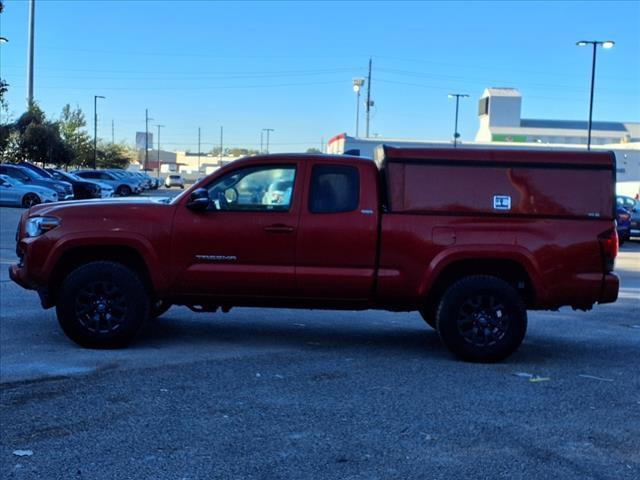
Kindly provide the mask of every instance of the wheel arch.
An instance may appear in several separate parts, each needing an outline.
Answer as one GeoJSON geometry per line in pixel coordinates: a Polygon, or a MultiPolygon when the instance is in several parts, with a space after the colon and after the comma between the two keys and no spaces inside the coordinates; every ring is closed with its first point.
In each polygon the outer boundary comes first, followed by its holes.
{"type": "Polygon", "coordinates": [[[141,279],[151,295],[155,295],[158,288],[157,272],[150,271],[148,265],[152,264],[148,256],[137,248],[129,244],[113,243],[105,244],[92,244],[91,246],[77,245],[66,248],[51,265],[47,290],[52,304],[56,304],[57,292],[67,275],[82,265],[95,261],[112,261],[130,268],[140,275],[141,279]]]}
{"type": "Polygon", "coordinates": [[[534,307],[544,293],[540,291],[538,277],[535,269],[530,260],[520,255],[497,255],[470,256],[460,255],[454,255],[430,266],[428,275],[421,287],[421,294],[423,298],[438,300],[447,289],[452,284],[464,277],[474,275],[487,275],[499,278],[510,284],[518,291],[527,307],[534,307]]]}

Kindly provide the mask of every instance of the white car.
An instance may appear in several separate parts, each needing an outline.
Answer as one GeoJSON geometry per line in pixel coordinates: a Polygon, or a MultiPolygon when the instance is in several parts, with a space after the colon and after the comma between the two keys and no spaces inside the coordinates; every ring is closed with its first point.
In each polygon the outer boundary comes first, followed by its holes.
{"type": "Polygon", "coordinates": [[[42,203],[58,202],[58,194],[54,191],[48,188],[40,186],[28,184],[24,184],[6,175],[0,174],[0,204],[10,206],[21,206],[25,208],[29,208],[34,205],[42,203]]]}
{"type": "Polygon", "coordinates": [[[168,176],[167,176],[164,183],[166,188],[170,188],[174,186],[180,187],[180,188],[184,189],[184,180],[182,176],[178,174],[172,174],[168,176]]]}

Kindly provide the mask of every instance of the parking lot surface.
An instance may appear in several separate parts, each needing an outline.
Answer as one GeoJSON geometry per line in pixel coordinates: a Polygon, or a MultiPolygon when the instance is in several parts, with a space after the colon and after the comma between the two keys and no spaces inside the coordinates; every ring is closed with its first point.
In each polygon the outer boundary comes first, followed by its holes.
{"type": "Polygon", "coordinates": [[[598,306],[588,312],[530,312],[529,332],[519,351],[505,362],[493,365],[467,364],[454,359],[416,313],[308,311],[238,308],[227,314],[197,314],[178,306],[145,327],[137,341],[124,351],[85,350],[68,341],[57,325],[54,310],[41,310],[37,295],[8,281],[7,266],[15,261],[14,236],[20,209],[2,208],[0,212],[0,478],[144,479],[159,478],[328,479],[487,478],[640,479],[640,243],[625,243],[616,262],[621,279],[620,299],[614,304],[598,306]]]}

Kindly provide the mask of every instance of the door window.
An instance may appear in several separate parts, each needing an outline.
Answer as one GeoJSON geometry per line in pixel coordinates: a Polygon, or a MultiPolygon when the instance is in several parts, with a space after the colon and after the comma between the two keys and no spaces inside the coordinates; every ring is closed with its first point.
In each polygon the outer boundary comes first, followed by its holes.
{"type": "Polygon", "coordinates": [[[316,165],[313,169],[311,183],[309,205],[309,211],[312,213],[337,213],[348,212],[356,210],[359,203],[359,177],[357,168],[350,166],[326,165],[316,165]]]}
{"type": "Polygon", "coordinates": [[[226,175],[207,187],[211,201],[210,209],[214,210],[235,211],[287,211],[291,208],[292,196],[296,171],[294,166],[284,166],[280,167],[253,167],[237,170],[226,175]]]}

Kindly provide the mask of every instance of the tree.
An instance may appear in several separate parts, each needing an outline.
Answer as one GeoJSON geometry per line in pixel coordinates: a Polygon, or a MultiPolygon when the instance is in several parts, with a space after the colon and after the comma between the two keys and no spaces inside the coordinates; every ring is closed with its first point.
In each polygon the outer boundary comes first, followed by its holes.
{"type": "Polygon", "coordinates": [[[308,148],[306,151],[306,153],[315,154],[321,154],[322,152],[322,151],[316,148],[308,148]]]}
{"type": "Polygon", "coordinates": [[[123,145],[115,144],[109,144],[99,143],[97,151],[97,167],[102,168],[117,168],[126,169],[132,161],[136,154],[123,145]]]}
{"type": "Polygon", "coordinates": [[[78,106],[73,110],[68,103],[63,108],[59,122],[59,127],[62,140],[68,145],[72,152],[72,163],[80,166],[87,165],[92,161],[93,155],[93,148],[91,140],[87,132],[83,130],[86,126],[86,122],[84,114],[78,106]]]}

